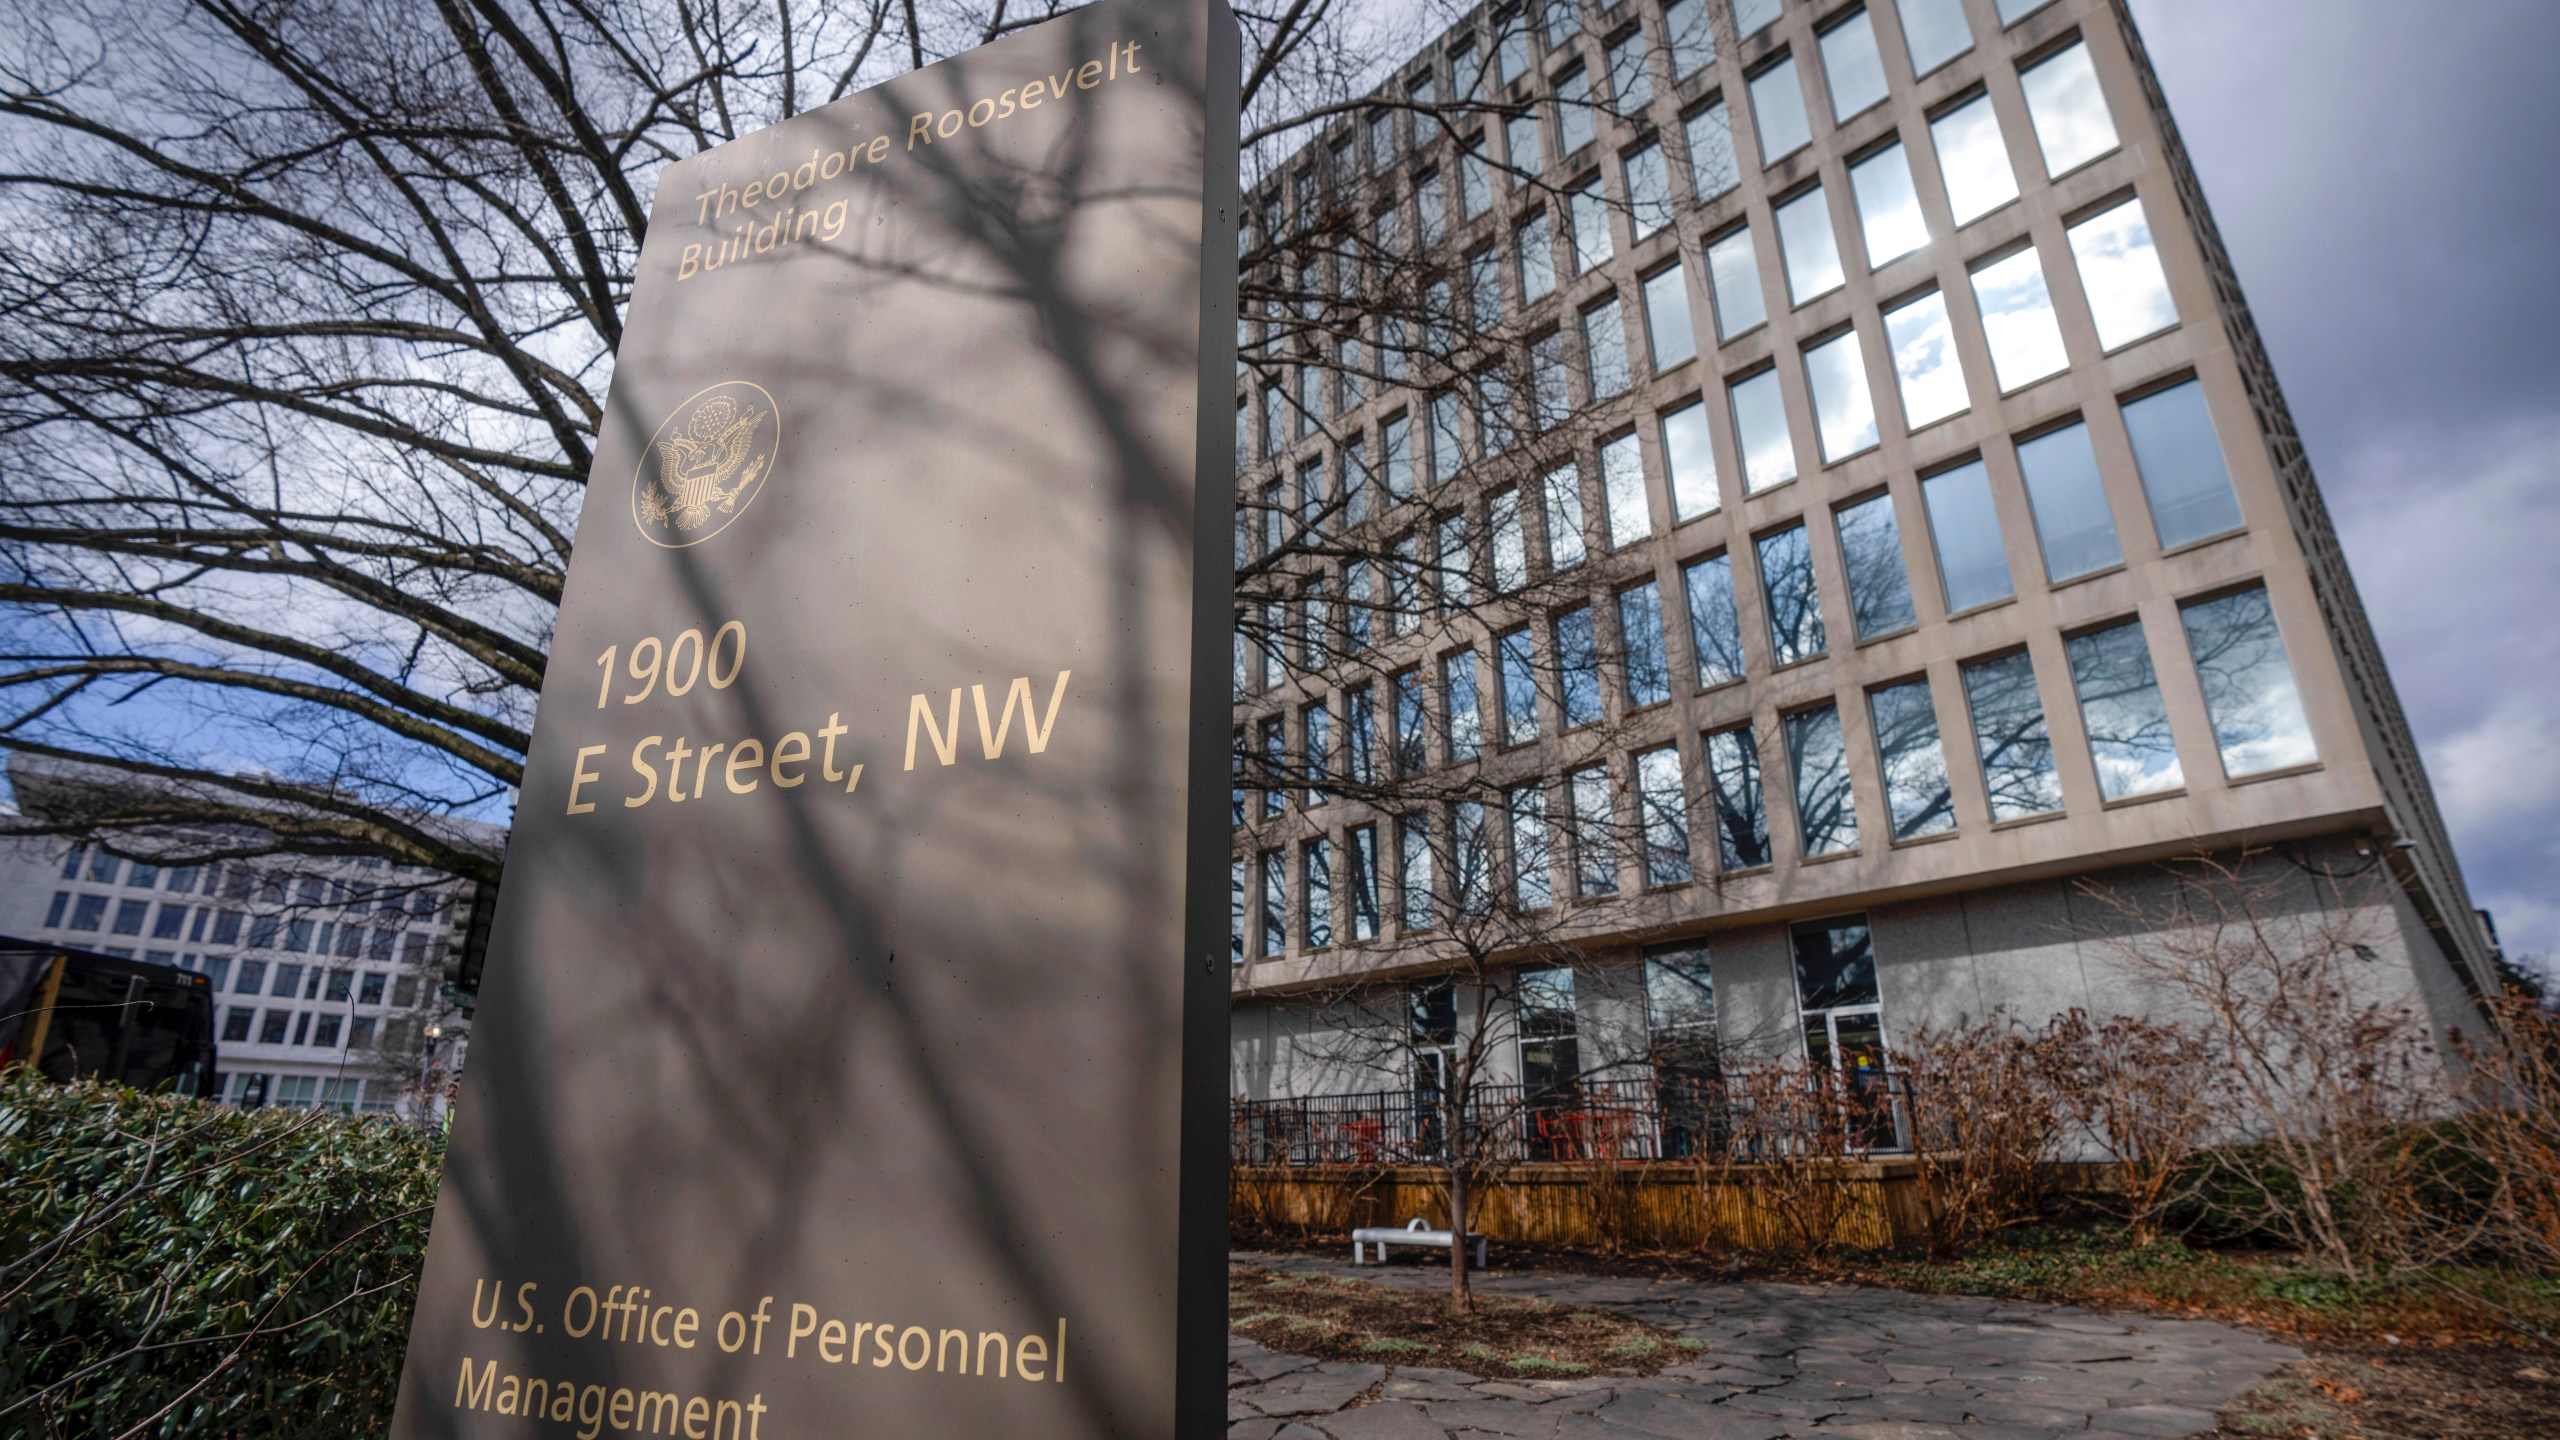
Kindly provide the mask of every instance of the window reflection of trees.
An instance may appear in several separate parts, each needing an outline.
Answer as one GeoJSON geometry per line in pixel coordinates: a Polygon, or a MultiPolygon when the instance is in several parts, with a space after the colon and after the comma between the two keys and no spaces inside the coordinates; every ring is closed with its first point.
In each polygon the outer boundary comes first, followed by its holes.
{"type": "Polygon", "coordinates": [[[2131,622],[2072,638],[2067,645],[2075,686],[2103,795],[2110,800],[2175,788],[2183,783],[2183,775],[2140,622],[2131,622]]]}
{"type": "Polygon", "coordinates": [[[1743,673],[1743,658],[1729,556],[1723,552],[1683,567],[1700,688],[1705,688],[1739,679],[1743,673]]]}
{"type": "Polygon", "coordinates": [[[1836,706],[1827,705],[1783,717],[1804,855],[1815,856],[1854,850],[1858,839],[1855,812],[1841,724],[1836,706]]]}
{"type": "Polygon", "coordinates": [[[1708,735],[1707,750],[1721,867],[1728,871],[1769,864],[1765,813],[1756,748],[1751,727],[1745,726],[1708,735]]]}
{"type": "Polygon", "coordinates": [[[1963,674],[1993,820],[2002,821],[2061,809],[2062,799],[2054,767],[2049,733],[2037,691],[2032,662],[2025,651],[1965,665],[1963,674]]]}
{"type": "Polygon", "coordinates": [[[1924,678],[1871,692],[1869,705],[1886,786],[1893,838],[1908,839],[1952,829],[1955,823],[1950,784],[1929,684],[1924,678]]]}
{"type": "Polygon", "coordinates": [[[2183,619],[2226,773],[2238,776],[2313,762],[2318,757],[2267,591],[2258,587],[2185,607],[2183,619]]]}
{"type": "Polygon", "coordinates": [[[1879,495],[1838,512],[1836,516],[1856,632],[1860,640],[1869,639],[1911,626],[1916,617],[1890,495],[1879,495]]]}
{"type": "Polygon", "coordinates": [[[1759,539],[1757,547],[1773,654],[1776,664],[1789,664],[1823,653],[1827,646],[1806,527],[1798,525],[1759,539]]]}

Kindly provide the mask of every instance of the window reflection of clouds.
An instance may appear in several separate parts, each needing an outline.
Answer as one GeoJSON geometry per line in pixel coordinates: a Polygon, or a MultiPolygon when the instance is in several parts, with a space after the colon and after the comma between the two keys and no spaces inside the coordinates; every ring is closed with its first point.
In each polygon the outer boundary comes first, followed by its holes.
{"type": "Polygon", "coordinates": [[[1998,822],[2060,810],[2063,802],[2053,759],[2050,737],[2029,654],[2020,651],[1963,666],[1962,673],[1993,819],[1998,822]]]}
{"type": "Polygon", "coordinates": [[[1718,318],[1718,335],[1726,341],[1766,322],[1766,309],[1752,232],[1746,224],[1714,240],[1707,253],[1718,318]]]}
{"type": "Polygon", "coordinates": [[[1656,886],[1683,883],[1692,877],[1684,784],[1677,749],[1666,746],[1637,756],[1637,772],[1647,883],[1656,886]]]}
{"type": "Polygon", "coordinates": [[[2017,451],[2041,541],[2048,578],[2057,583],[2118,564],[2123,558],[2086,424],[2075,424],[2018,444],[2017,451]]]}
{"type": "Polygon", "coordinates": [[[1879,751],[1893,837],[1900,841],[1955,828],[1950,784],[1929,684],[1924,678],[1870,692],[1869,706],[1879,751]]]}
{"type": "Polygon", "coordinates": [[[2068,238],[2103,348],[2111,351],[2178,323],[2178,318],[2140,201],[2128,201],[2069,228],[2068,238]]]}
{"type": "Polygon", "coordinates": [[[2069,639],[2066,648],[2103,798],[2114,800],[2179,788],[2185,782],[2141,624],[2137,620],[2069,639]]]}
{"type": "Polygon", "coordinates": [[[1969,409],[1969,400],[1943,294],[1934,290],[1884,315],[1908,427],[1916,430],[1969,409]]]}
{"type": "Polygon", "coordinates": [[[2079,42],[2020,74],[2020,79],[2048,174],[2057,177],[2117,148],[2119,142],[2086,44],[2079,42]]]}
{"type": "Polygon", "coordinates": [[[1611,839],[1612,821],[1609,778],[1604,767],[1594,767],[1573,773],[1568,783],[1573,812],[1576,888],[1580,896],[1616,894],[1616,849],[1611,839]]]}
{"type": "Polygon", "coordinates": [[[1716,470],[1705,404],[1698,400],[1662,416],[1662,441],[1675,520],[1684,522],[1716,510],[1720,505],[1716,470]]]}
{"type": "Polygon", "coordinates": [[[1824,462],[1833,463],[1878,444],[1878,430],[1858,333],[1852,329],[1807,351],[1804,358],[1824,462]]]}
{"type": "Polygon", "coordinates": [[[1797,469],[1776,370],[1766,369],[1730,386],[1732,408],[1744,464],[1747,490],[1754,494],[1795,478],[1797,469]]]}
{"type": "Polygon", "coordinates": [[[1792,302],[1799,305],[1839,287],[1845,279],[1823,190],[1819,185],[1778,206],[1775,213],[1792,302]]]}
{"type": "Polygon", "coordinates": [[[1885,99],[1889,88],[1870,17],[1862,9],[1820,35],[1818,46],[1831,95],[1835,119],[1843,122],[1885,99]]]}
{"type": "Polygon", "coordinates": [[[1763,165],[1769,165],[1810,143],[1810,127],[1796,66],[1790,57],[1752,77],[1748,83],[1763,165]]]}
{"type": "Polygon", "coordinates": [[[2318,758],[2290,664],[2265,588],[2258,587],[2185,607],[2183,614],[2190,645],[2226,774],[2234,778],[2313,762],[2318,758]]]}
{"type": "Polygon", "coordinates": [[[1861,219],[1863,240],[1870,268],[1877,268],[1926,245],[1930,239],[1902,145],[1897,142],[1851,166],[1851,187],[1861,219]]]}
{"type": "Polygon", "coordinates": [[[2068,357],[2036,249],[2030,246],[1972,272],[1972,284],[1993,359],[1996,380],[2003,394],[2067,368],[2068,357]]]}
{"type": "Polygon", "coordinates": [[[1961,0],[1897,0],[1897,11],[1915,75],[1924,76],[1973,47],[1972,37],[1961,0]]]}
{"type": "Polygon", "coordinates": [[[1932,121],[1930,127],[1954,221],[1960,227],[2016,199],[2019,191],[1991,102],[1986,93],[1932,121]]]}
{"type": "Polygon", "coordinates": [[[1949,612],[1960,612],[2010,597],[2014,590],[1983,463],[1978,460],[1923,480],[1923,492],[1949,612]]]}
{"type": "Polygon", "coordinates": [[[1723,101],[1718,99],[1687,119],[1686,133],[1696,195],[1700,203],[1714,198],[1738,185],[1738,168],[1733,148],[1729,113],[1723,101]]]}
{"type": "Polygon", "coordinates": [[[1642,288],[1652,348],[1654,370],[1660,371],[1695,357],[1696,343],[1683,267],[1677,262],[1643,279],[1642,288]]]}
{"type": "Polygon", "coordinates": [[[1649,536],[1652,529],[1637,435],[1631,432],[1615,438],[1602,447],[1601,456],[1610,547],[1618,549],[1649,536]]]}
{"type": "Polygon", "coordinates": [[[2198,382],[2192,380],[2124,405],[2122,411],[2161,544],[2169,549],[2240,528],[2243,523],[2227,466],[2198,382]]]}
{"type": "Polygon", "coordinates": [[[1628,705],[1639,708],[1660,703],[1669,698],[1669,673],[1658,586],[1650,580],[1618,593],[1617,610],[1625,658],[1628,705]]]}

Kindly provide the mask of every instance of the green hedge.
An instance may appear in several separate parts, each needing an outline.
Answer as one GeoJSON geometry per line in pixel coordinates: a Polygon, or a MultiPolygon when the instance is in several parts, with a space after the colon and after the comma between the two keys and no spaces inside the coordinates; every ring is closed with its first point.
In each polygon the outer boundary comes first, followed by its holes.
{"type": "Polygon", "coordinates": [[[142,1435],[346,1440],[382,1434],[390,1416],[441,1159],[442,1137],[397,1124],[305,1110],[247,1112],[94,1084],[56,1086],[15,1067],[0,1079],[0,1412],[0,1440],[68,1435],[111,1437],[149,1421],[142,1435]]]}

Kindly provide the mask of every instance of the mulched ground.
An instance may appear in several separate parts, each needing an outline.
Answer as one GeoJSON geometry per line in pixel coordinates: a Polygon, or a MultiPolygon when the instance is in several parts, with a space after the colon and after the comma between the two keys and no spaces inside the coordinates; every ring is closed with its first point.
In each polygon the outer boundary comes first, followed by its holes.
{"type": "Polygon", "coordinates": [[[2308,1346],[2312,1357],[2262,1387],[2225,1412],[2212,1440],[2469,1440],[2548,1440],[2560,1431],[2560,1359],[2509,1348],[2472,1345],[2437,1349],[2411,1346],[2353,1349],[2308,1346]]]}
{"type": "Polygon", "coordinates": [[[1696,1353],[1700,1344],[1669,1331],[1603,1311],[1478,1293],[1471,1313],[1451,1312],[1446,1291],[1395,1289],[1340,1277],[1285,1274],[1266,1269],[1237,1266],[1230,1271],[1230,1329],[1275,1351],[1327,1360],[1424,1366],[1491,1378],[1536,1378],[1594,1374],[1651,1375],[1696,1353]]]}

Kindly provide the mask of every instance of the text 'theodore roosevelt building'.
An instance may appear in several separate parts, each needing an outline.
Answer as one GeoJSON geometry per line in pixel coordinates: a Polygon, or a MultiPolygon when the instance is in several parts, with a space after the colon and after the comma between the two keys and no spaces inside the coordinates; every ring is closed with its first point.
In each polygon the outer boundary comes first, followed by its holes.
{"type": "MultiPolygon", "coordinates": [[[[1345,115],[1248,200],[1247,224],[1278,241],[1324,205],[1441,269],[1459,330],[1517,335],[1522,382],[1461,405],[1427,360],[1400,374],[1375,333],[1281,340],[1238,380],[1246,557],[1285,540],[1287,510],[1335,504],[1421,580],[1357,560],[1303,566],[1303,614],[1265,615],[1267,635],[1326,625],[1354,668],[1239,650],[1236,725],[1248,752],[1338,775],[1351,766],[1479,767],[1491,802],[1370,808],[1318,787],[1236,799],[1233,1089],[1247,1099],[1384,1091],[1416,1083],[1328,1043],[1327,1002],[1347,974],[1426,984],[1407,926],[1433,923],[1420,886],[1514,884],[1614,980],[1549,986],[1511,1061],[1513,1078],[1554,1080],[1576,1030],[1685,1023],[1797,1046],[1816,1062],[1873,1064],[1914,1027],[1992,1011],[2146,1013],[2155,998],[2086,934],[2085,876],[2138,877],[2173,856],[2260,846],[2257,864],[2372,877],[2376,972],[2450,1024],[2493,982],[2493,942],[2470,902],[2318,490],[2128,12],[2114,0],[1630,0],[1606,10],[1546,0],[1480,13],[1403,66],[1380,97],[1516,107],[1443,126],[1396,107],[1345,115]],[[1409,627],[1388,612],[1453,579],[1478,602],[1484,623],[1409,627]],[[1513,857],[1480,883],[1451,876],[1449,836],[1513,857]],[[1578,851],[1574,836],[1612,825],[1642,844],[1578,851]],[[1541,404],[1571,409],[1570,434],[1546,426],[1541,404]],[[1534,466],[1490,463],[1543,444],[1534,466]]],[[[1245,315],[1248,354],[1269,319],[1245,315]]]]}

